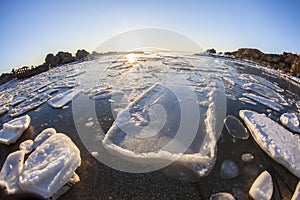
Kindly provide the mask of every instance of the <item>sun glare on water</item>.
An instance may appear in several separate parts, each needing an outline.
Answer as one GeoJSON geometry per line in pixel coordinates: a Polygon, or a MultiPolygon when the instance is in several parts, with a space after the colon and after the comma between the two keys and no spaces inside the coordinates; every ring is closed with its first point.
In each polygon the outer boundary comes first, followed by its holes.
{"type": "Polygon", "coordinates": [[[133,53],[130,53],[126,55],[126,58],[129,63],[135,63],[136,62],[138,57],[140,57],[138,55],[133,53]]]}

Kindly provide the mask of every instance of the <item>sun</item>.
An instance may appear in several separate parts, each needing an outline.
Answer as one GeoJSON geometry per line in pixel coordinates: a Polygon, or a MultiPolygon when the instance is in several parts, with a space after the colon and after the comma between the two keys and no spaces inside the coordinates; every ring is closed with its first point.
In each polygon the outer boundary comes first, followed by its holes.
{"type": "Polygon", "coordinates": [[[128,63],[135,63],[137,61],[138,55],[134,53],[130,53],[126,55],[126,60],[127,58],[128,63]]]}

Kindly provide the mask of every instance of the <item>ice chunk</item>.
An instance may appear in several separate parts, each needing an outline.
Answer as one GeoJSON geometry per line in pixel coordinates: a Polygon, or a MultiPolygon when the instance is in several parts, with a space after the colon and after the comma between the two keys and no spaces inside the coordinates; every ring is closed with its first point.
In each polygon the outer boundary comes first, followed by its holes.
{"type": "Polygon", "coordinates": [[[8,110],[9,112],[9,107],[6,105],[2,106],[0,108],[0,115],[1,115],[7,112],[8,110]]]}
{"type": "Polygon", "coordinates": [[[198,176],[205,176],[210,172],[214,164],[216,157],[216,141],[219,136],[225,115],[224,107],[222,106],[225,101],[225,95],[215,88],[206,88],[207,92],[205,97],[196,97],[208,100],[208,107],[204,108],[198,105],[190,95],[190,91],[194,93],[192,88],[184,86],[173,86],[171,91],[169,86],[159,84],[155,84],[138,97],[123,110],[118,115],[114,123],[105,136],[103,140],[104,147],[113,153],[121,157],[134,163],[142,163],[146,165],[153,165],[153,163],[161,163],[168,162],[175,158],[177,163],[173,166],[183,166],[183,170],[192,171],[198,176]],[[182,119],[188,125],[182,130],[185,134],[180,140],[176,134],[182,119]],[[191,144],[187,145],[186,150],[182,153],[183,144],[181,143],[188,141],[189,137],[191,140],[191,144]],[[181,112],[186,112],[186,118],[181,118],[181,112]],[[197,118],[200,117],[200,120],[189,120],[192,118],[197,118]],[[180,96],[174,94],[175,89],[180,96]],[[201,114],[195,112],[198,108],[201,114]],[[173,145],[166,146],[170,143],[173,145]],[[195,136],[190,135],[195,133],[195,136]]]}
{"type": "Polygon", "coordinates": [[[16,106],[16,105],[21,103],[25,101],[27,99],[24,97],[16,97],[18,98],[14,98],[12,102],[9,104],[12,106],[16,106]]]}
{"type": "Polygon", "coordinates": [[[239,100],[246,103],[253,105],[257,105],[257,103],[253,101],[248,98],[244,97],[240,97],[239,100]]]}
{"type": "Polygon", "coordinates": [[[53,128],[48,128],[44,130],[39,134],[38,134],[34,140],[33,149],[35,149],[48,139],[50,137],[55,134],[56,134],[56,130],[53,128]]]}
{"type": "Polygon", "coordinates": [[[33,149],[33,140],[29,139],[29,140],[24,141],[19,145],[19,149],[24,151],[26,154],[30,153],[33,149]]]}
{"type": "Polygon", "coordinates": [[[82,91],[78,89],[72,90],[74,89],[58,94],[49,100],[48,99],[48,104],[53,107],[56,108],[60,108],[66,105],[67,104],[76,96],[82,91]]]}
{"type": "Polygon", "coordinates": [[[264,171],[258,176],[252,185],[250,189],[249,194],[254,200],[270,200],[272,196],[273,192],[273,184],[271,175],[266,171],[264,171]]]}
{"type": "Polygon", "coordinates": [[[252,94],[244,93],[243,95],[262,104],[274,110],[279,112],[280,111],[284,109],[282,106],[275,102],[266,98],[252,94]]]}
{"type": "Polygon", "coordinates": [[[0,132],[0,143],[2,143],[8,145],[12,143],[15,143],[26,129],[27,129],[30,123],[30,116],[26,115],[12,120],[4,124],[3,123],[3,128],[0,132]]]}
{"type": "Polygon", "coordinates": [[[234,161],[228,160],[224,160],[221,166],[220,173],[221,178],[226,179],[231,179],[237,177],[239,174],[239,169],[237,165],[234,161]]]}
{"type": "Polygon", "coordinates": [[[4,186],[6,190],[7,193],[10,194],[20,191],[19,184],[19,176],[21,173],[23,169],[23,165],[25,153],[24,151],[20,150],[21,151],[16,151],[8,155],[0,173],[0,185],[4,186]]]}
{"type": "Polygon", "coordinates": [[[57,133],[52,136],[39,146],[37,147],[35,151],[30,154],[24,165],[23,171],[19,179],[19,184],[21,189],[26,192],[30,192],[38,194],[46,198],[51,197],[55,193],[69,181],[73,175],[78,166],[80,166],[81,161],[80,154],[79,150],[69,137],[61,133],[57,133]]]}
{"type": "Polygon", "coordinates": [[[239,113],[240,116],[244,121],[251,133],[253,137],[260,147],[272,158],[276,161],[284,166],[291,172],[298,177],[300,177],[300,140],[299,136],[295,135],[280,125],[263,114],[260,114],[253,111],[245,110],[241,110],[239,113]]]}
{"type": "Polygon", "coordinates": [[[210,200],[235,200],[235,199],[232,194],[224,192],[219,192],[221,193],[216,193],[211,195],[210,200]]]}
{"type": "Polygon", "coordinates": [[[244,126],[240,121],[240,120],[235,117],[231,115],[228,115],[225,119],[225,125],[229,134],[233,137],[239,139],[247,140],[249,138],[249,134],[247,130],[244,126]]]}
{"type": "Polygon", "coordinates": [[[299,125],[299,120],[296,114],[294,113],[285,113],[281,115],[280,118],[281,123],[289,129],[294,132],[298,132],[298,133],[300,132],[299,125]]]}
{"type": "Polygon", "coordinates": [[[250,78],[255,81],[268,87],[271,89],[276,90],[278,92],[283,92],[284,90],[278,86],[263,78],[255,75],[249,75],[250,78]]]}
{"type": "Polygon", "coordinates": [[[292,200],[300,200],[300,182],[299,182],[296,187],[295,191],[291,199],[292,200]]]}
{"type": "Polygon", "coordinates": [[[280,94],[273,90],[267,87],[257,83],[246,83],[248,84],[244,84],[243,87],[245,89],[256,93],[269,99],[273,100],[278,103],[285,106],[290,105],[287,102],[280,94]]]}

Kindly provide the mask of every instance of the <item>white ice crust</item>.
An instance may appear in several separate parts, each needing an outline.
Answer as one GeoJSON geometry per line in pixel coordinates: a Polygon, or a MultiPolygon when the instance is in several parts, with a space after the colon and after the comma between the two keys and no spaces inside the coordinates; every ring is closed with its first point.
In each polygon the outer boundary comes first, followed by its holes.
{"type": "Polygon", "coordinates": [[[29,115],[25,115],[25,116],[20,117],[12,120],[4,124],[3,123],[3,128],[0,132],[0,143],[2,143],[8,145],[14,143],[19,139],[22,134],[28,127],[30,123],[31,119],[29,115]]]}
{"type": "Polygon", "coordinates": [[[19,146],[19,149],[24,151],[26,154],[30,153],[33,149],[33,140],[30,139],[28,140],[23,141],[19,146]]]}
{"type": "Polygon", "coordinates": [[[250,189],[249,194],[254,200],[270,200],[272,196],[273,192],[273,184],[271,175],[266,171],[264,171],[258,176],[252,185],[250,189]]]}
{"type": "Polygon", "coordinates": [[[44,130],[39,134],[38,134],[34,140],[33,149],[37,148],[39,146],[44,142],[50,137],[55,134],[56,134],[56,130],[53,128],[48,128],[44,130]]]}
{"type": "Polygon", "coordinates": [[[46,198],[50,197],[54,194],[64,185],[68,182],[73,175],[78,166],[81,164],[80,152],[79,150],[69,137],[62,133],[58,133],[53,135],[40,145],[36,149],[28,158],[25,162],[24,166],[23,171],[19,179],[19,183],[20,187],[23,191],[32,192],[40,195],[46,198]]]}
{"type": "Polygon", "coordinates": [[[8,155],[0,173],[0,185],[4,186],[6,189],[6,193],[11,194],[20,191],[19,184],[19,176],[22,172],[25,153],[25,152],[21,150],[20,151],[16,151],[8,155]]]}
{"type": "Polygon", "coordinates": [[[240,116],[244,121],[251,133],[253,137],[260,147],[272,158],[276,161],[281,164],[289,170],[293,174],[300,178],[300,140],[299,136],[294,134],[283,127],[263,114],[260,114],[253,111],[245,110],[241,110],[239,113],[240,116]]]}

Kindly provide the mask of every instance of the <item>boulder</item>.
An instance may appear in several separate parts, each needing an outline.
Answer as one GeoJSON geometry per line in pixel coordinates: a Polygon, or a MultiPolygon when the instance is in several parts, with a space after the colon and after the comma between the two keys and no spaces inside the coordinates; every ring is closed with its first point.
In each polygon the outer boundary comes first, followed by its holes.
{"type": "Polygon", "coordinates": [[[83,49],[81,50],[77,50],[76,55],[76,59],[84,59],[85,57],[89,55],[89,51],[88,53],[87,51],[83,49]]]}

